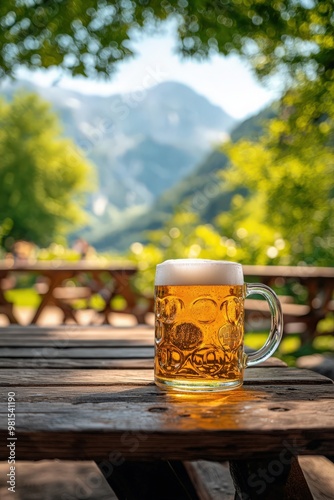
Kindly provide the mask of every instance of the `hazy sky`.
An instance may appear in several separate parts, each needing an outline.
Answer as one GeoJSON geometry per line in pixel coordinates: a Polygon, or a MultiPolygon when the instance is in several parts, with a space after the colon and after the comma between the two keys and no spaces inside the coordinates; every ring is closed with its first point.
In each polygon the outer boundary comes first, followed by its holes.
{"type": "Polygon", "coordinates": [[[117,70],[109,81],[104,83],[78,77],[74,79],[65,76],[58,80],[58,71],[48,71],[41,76],[40,72],[33,78],[37,83],[47,85],[56,80],[59,86],[68,88],[85,93],[104,95],[129,92],[145,89],[163,81],[176,81],[187,84],[199,93],[205,96],[213,103],[218,105],[237,119],[241,119],[253,114],[279,96],[279,90],[266,88],[253,77],[249,65],[235,56],[224,57],[220,56],[215,56],[204,62],[199,62],[194,59],[182,60],[180,55],[175,52],[176,43],[173,35],[174,25],[168,22],[158,35],[153,36],[145,35],[138,37],[133,45],[137,54],[134,59],[120,62],[117,66],[117,70]]]}

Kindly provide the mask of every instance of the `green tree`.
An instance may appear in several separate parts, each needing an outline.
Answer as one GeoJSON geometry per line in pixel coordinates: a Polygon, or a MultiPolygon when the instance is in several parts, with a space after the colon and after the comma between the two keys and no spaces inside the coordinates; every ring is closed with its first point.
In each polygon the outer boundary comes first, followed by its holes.
{"type": "MultiPolygon", "coordinates": [[[[18,67],[36,68],[57,66],[74,75],[80,74],[88,76],[111,75],[118,61],[133,55],[130,42],[134,32],[160,28],[162,21],[173,18],[178,24],[178,46],[180,54],[201,58],[207,58],[216,53],[227,55],[235,52],[250,62],[259,77],[276,76],[283,80],[288,88],[298,88],[306,83],[310,83],[315,93],[311,100],[314,104],[320,96],[321,102],[334,101],[334,31],[333,0],[218,0],[198,0],[194,1],[172,0],[116,0],[111,3],[104,0],[3,0],[0,5],[0,75],[15,75],[18,67]]],[[[305,113],[307,101],[303,101],[295,110],[295,122],[300,118],[305,121],[310,115],[305,113]]],[[[318,114],[316,105],[312,115],[318,114]]]]}
{"type": "Polygon", "coordinates": [[[86,194],[89,190],[92,183],[92,169],[73,142],[60,136],[61,130],[56,116],[51,110],[49,105],[34,94],[17,93],[11,103],[0,99],[0,184],[1,188],[0,205],[0,224],[3,228],[2,246],[19,239],[24,239],[40,245],[48,245],[54,238],[65,234],[76,225],[85,221],[85,214],[82,208],[86,194]]]}
{"type": "MultiPolygon", "coordinates": [[[[286,92],[282,99],[280,117],[272,122],[266,136],[257,143],[243,142],[225,148],[232,166],[224,182],[224,188],[247,187],[247,197],[234,197],[231,214],[223,214],[217,222],[217,226],[229,249],[228,256],[258,262],[300,262],[329,263],[331,258],[332,204],[331,177],[333,173],[334,69],[334,31],[333,0],[198,0],[194,1],[172,0],[115,0],[112,4],[102,0],[3,0],[0,6],[0,69],[3,74],[14,75],[18,66],[32,68],[60,66],[73,75],[82,74],[88,76],[111,75],[117,62],[132,55],[129,43],[133,32],[160,27],[163,21],[173,17],[178,23],[178,46],[181,54],[205,59],[214,54],[239,54],[249,61],[260,78],[279,76],[285,83],[286,92]]],[[[169,248],[171,254],[188,253],[187,248],[202,249],[197,256],[202,256],[203,246],[195,228],[201,227],[199,221],[183,231],[190,231],[188,240],[181,229],[183,241],[173,238],[169,248]]],[[[210,227],[202,231],[212,242],[217,235],[209,236],[210,227]]],[[[164,254],[166,249],[162,244],[161,250],[164,254]]],[[[224,243],[220,249],[224,253],[224,243]]]]}
{"type": "Polygon", "coordinates": [[[185,198],[183,206],[178,207],[174,215],[163,228],[150,233],[150,244],[145,246],[135,244],[135,258],[149,262],[152,267],[165,258],[195,257],[219,259],[232,259],[245,263],[295,265],[302,263],[331,266],[334,258],[334,190],[332,180],[334,176],[334,158],[332,130],[333,103],[329,102],[323,92],[316,104],[310,98],[317,89],[314,84],[302,86],[287,93],[280,106],[276,108],[277,117],[267,122],[259,139],[248,140],[244,139],[223,145],[221,149],[226,156],[228,167],[221,170],[221,189],[232,194],[231,206],[208,224],[203,224],[197,214],[189,212],[190,205],[185,198]],[[304,103],[303,115],[296,118],[296,111],[304,103]]]}
{"type": "Polygon", "coordinates": [[[306,87],[297,93],[295,91],[288,93],[282,103],[281,117],[271,121],[266,134],[256,143],[245,140],[222,146],[230,161],[230,167],[222,175],[225,189],[247,188],[246,196],[237,195],[233,200],[231,210],[218,217],[218,227],[234,238],[238,246],[247,248],[252,262],[265,263],[332,265],[334,256],[333,236],[334,232],[334,191],[332,179],[334,178],[334,151],[332,145],[332,103],[327,103],[327,110],[319,98],[317,105],[306,97],[312,95],[312,89],[306,87]],[[296,109],[304,102],[303,114],[296,120],[296,109]]]}
{"type": "Polygon", "coordinates": [[[97,73],[111,74],[115,62],[133,54],[128,45],[134,29],[149,29],[168,18],[174,17],[178,23],[179,50],[182,54],[199,57],[207,57],[216,52],[227,54],[234,52],[244,55],[251,60],[258,74],[265,75],[277,70],[284,70],[295,76],[301,71],[325,76],[327,71],[332,71],[334,58],[332,0],[274,0],[270,2],[263,0],[201,0],[191,1],[169,0],[116,0],[110,3],[105,0],[2,0],[0,7],[0,66],[5,74],[13,74],[18,64],[28,67],[39,67],[62,66],[75,74],[91,75],[97,73]]]}

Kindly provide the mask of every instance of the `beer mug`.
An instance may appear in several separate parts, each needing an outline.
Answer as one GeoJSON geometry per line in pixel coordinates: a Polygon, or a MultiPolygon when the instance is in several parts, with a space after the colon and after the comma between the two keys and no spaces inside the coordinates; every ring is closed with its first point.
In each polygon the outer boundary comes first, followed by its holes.
{"type": "Polygon", "coordinates": [[[278,346],[282,337],[283,325],[283,317],[280,302],[274,291],[265,285],[244,283],[242,265],[234,262],[196,259],[166,260],[157,266],[155,281],[155,382],[160,388],[184,391],[223,391],[233,389],[242,385],[244,368],[260,363],[271,356],[278,346]],[[271,329],[267,340],[262,348],[252,354],[245,354],[243,345],[244,339],[244,299],[251,294],[260,294],[268,301],[271,314],[271,329]]]}

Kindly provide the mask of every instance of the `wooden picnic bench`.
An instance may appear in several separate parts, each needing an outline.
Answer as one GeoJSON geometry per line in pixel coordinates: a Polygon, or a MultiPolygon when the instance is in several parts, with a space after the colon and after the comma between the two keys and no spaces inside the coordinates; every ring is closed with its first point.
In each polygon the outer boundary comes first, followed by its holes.
{"type": "MultiPolygon", "coordinates": [[[[76,310],[72,303],[79,299],[89,300],[94,293],[101,293],[105,302],[105,306],[100,312],[106,325],[110,322],[109,315],[114,311],[111,301],[117,295],[123,297],[125,305],[121,312],[132,314],[136,319],[138,323],[146,323],[146,312],[153,312],[153,292],[151,297],[142,297],[134,291],[131,285],[131,278],[137,271],[136,267],[131,264],[107,264],[91,263],[84,261],[76,263],[65,263],[53,261],[45,263],[19,263],[9,264],[5,262],[0,262],[0,313],[5,314],[11,324],[18,323],[13,310],[13,305],[6,300],[2,284],[3,280],[11,274],[27,273],[42,276],[45,280],[35,286],[42,299],[31,320],[32,325],[36,323],[47,306],[54,305],[62,311],[64,323],[69,320],[77,322],[76,310]],[[67,286],[68,280],[75,279],[85,273],[92,273],[93,280],[84,286],[67,286]],[[111,286],[107,286],[99,277],[106,272],[111,286]]],[[[284,318],[284,333],[299,333],[303,344],[312,340],[319,333],[318,326],[327,314],[334,311],[334,268],[324,267],[298,266],[261,266],[243,265],[245,281],[263,283],[275,288],[291,283],[299,284],[305,287],[307,299],[304,304],[296,304],[291,296],[280,296],[284,318]]],[[[245,299],[246,325],[251,331],[262,326],[263,320],[269,319],[269,310],[266,301],[250,299],[245,299]]]]}
{"type": "MultiPolygon", "coordinates": [[[[305,303],[294,303],[293,298],[285,295],[280,297],[281,301],[284,318],[284,333],[299,333],[301,336],[302,343],[311,342],[318,333],[318,324],[325,318],[327,314],[334,311],[334,303],[333,299],[334,289],[334,267],[294,266],[262,266],[244,265],[243,269],[246,281],[253,282],[257,281],[263,283],[276,289],[282,288],[288,284],[300,285],[305,288],[306,296],[305,303]]],[[[253,323],[269,316],[269,310],[266,303],[263,301],[251,299],[247,299],[245,303],[246,317],[247,321],[253,323]]]]}
{"type": "Polygon", "coordinates": [[[145,319],[146,308],[139,304],[138,297],[131,285],[131,279],[137,271],[137,267],[130,263],[106,263],[85,261],[73,262],[52,261],[48,262],[10,262],[0,261],[0,311],[7,316],[11,325],[19,323],[13,311],[13,305],[6,299],[2,283],[10,276],[26,275],[38,277],[35,289],[40,297],[40,302],[33,314],[30,324],[36,324],[48,305],[56,306],[63,313],[63,323],[69,320],[78,323],[76,311],[72,303],[80,299],[88,301],[94,294],[100,294],[105,306],[98,312],[103,318],[104,323],[109,324],[109,314],[115,311],[112,304],[112,300],[116,296],[121,297],[125,303],[124,307],[116,312],[133,314],[139,323],[143,323],[145,319]],[[80,278],[89,275],[90,279],[84,280],[84,286],[80,285],[80,278]],[[79,281],[79,286],[75,286],[75,280],[79,281]]]}
{"type": "MultiPolygon", "coordinates": [[[[153,328],[142,326],[127,328],[66,326],[47,328],[33,326],[23,327],[13,325],[0,330],[0,460],[4,461],[1,472],[8,466],[8,442],[15,443],[15,459],[26,461],[47,460],[94,461],[112,488],[109,495],[97,496],[98,488],[96,470],[89,475],[86,468],[81,482],[96,500],[111,498],[149,500],[233,498],[236,488],[236,499],[313,499],[312,487],[321,488],[320,476],[327,468],[333,475],[332,463],[316,456],[334,456],[334,386],[331,380],[310,371],[286,367],[281,361],[272,358],[260,366],[246,370],[244,387],[229,392],[195,395],[162,391],[153,384],[153,328]],[[16,420],[14,437],[8,434],[8,394],[15,394],[16,420]],[[234,484],[226,467],[229,460],[234,484]],[[310,460],[308,470],[302,460],[310,460]],[[312,486],[312,477],[320,470],[312,486]]],[[[21,484],[18,474],[15,487],[23,489],[28,486],[21,484]]],[[[69,498],[63,489],[54,498],[69,498]]],[[[31,472],[41,470],[31,462],[31,472]]],[[[60,474],[61,462],[54,469],[60,474]]]]}

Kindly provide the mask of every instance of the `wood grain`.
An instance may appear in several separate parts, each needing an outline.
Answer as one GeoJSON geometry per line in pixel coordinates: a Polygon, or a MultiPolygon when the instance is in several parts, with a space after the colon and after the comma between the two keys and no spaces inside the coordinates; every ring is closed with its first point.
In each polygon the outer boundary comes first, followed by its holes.
{"type": "Polygon", "coordinates": [[[8,469],[8,462],[0,464],[0,496],[1,500],[75,500],[83,499],[90,500],[117,500],[116,496],[109,486],[94,462],[84,461],[65,461],[61,462],[57,460],[44,460],[37,462],[30,462],[24,461],[16,462],[16,488],[15,493],[8,491],[8,484],[6,484],[8,469]]]}
{"type": "Polygon", "coordinates": [[[68,338],[48,339],[30,337],[25,339],[25,338],[6,339],[0,335],[0,348],[19,348],[21,347],[30,348],[38,347],[36,348],[52,347],[56,348],[77,347],[120,347],[135,346],[152,347],[154,344],[153,339],[147,340],[139,337],[134,339],[109,338],[93,339],[76,339],[68,338]]]}
{"type": "MultiPolygon", "coordinates": [[[[7,422],[8,418],[7,399],[9,390],[16,393],[16,458],[30,460],[47,459],[106,460],[117,451],[125,460],[215,460],[259,458],[277,455],[283,450],[302,455],[334,455],[334,385],[331,380],[311,371],[285,367],[279,360],[270,359],[262,366],[246,370],[244,387],[223,393],[191,394],[162,391],[155,386],[153,375],[153,328],[76,328],[66,331],[66,327],[41,330],[32,327],[23,334],[21,329],[6,331],[0,338],[2,345],[0,363],[0,442],[5,443],[8,437],[7,422]]],[[[0,459],[7,460],[8,450],[0,446],[0,459]]]]}
{"type": "MultiPolygon", "coordinates": [[[[13,370],[5,368],[1,369],[0,386],[6,387],[19,386],[69,386],[67,385],[81,386],[90,385],[90,386],[122,384],[133,384],[142,385],[153,384],[154,378],[153,370],[147,369],[135,370],[137,369],[130,369],[124,370],[116,368],[111,370],[105,369],[79,369],[75,370],[65,369],[61,370],[52,368],[38,368],[34,369],[26,368],[19,368],[15,369],[15,377],[13,377],[13,370]]],[[[311,371],[292,368],[260,367],[255,367],[250,369],[245,370],[244,385],[255,385],[302,384],[318,385],[325,384],[333,385],[333,382],[328,378],[311,371]]]]}
{"type": "MultiPolygon", "coordinates": [[[[64,369],[81,368],[108,369],[113,368],[130,369],[139,368],[152,369],[154,362],[152,357],[148,358],[144,358],[138,357],[134,358],[114,359],[97,359],[92,356],[88,358],[65,359],[56,357],[50,358],[44,357],[32,358],[0,358],[0,368],[59,368],[64,369]]],[[[261,364],[261,367],[270,367],[274,366],[278,368],[286,365],[279,360],[271,358],[261,364]]]]}
{"type": "Polygon", "coordinates": [[[128,369],[153,369],[153,357],[145,358],[146,357],[140,358],[141,357],[126,359],[104,359],[91,357],[87,359],[77,358],[54,358],[38,357],[36,358],[0,358],[0,368],[25,369],[39,368],[76,369],[80,368],[91,369],[109,369],[113,368],[128,369]]]}
{"type": "MultiPolygon", "coordinates": [[[[21,409],[24,402],[35,404],[44,402],[44,410],[50,403],[61,402],[76,405],[84,403],[98,404],[102,403],[127,402],[135,403],[140,402],[151,402],[168,404],[172,401],[174,405],[198,402],[203,407],[207,402],[209,406],[207,415],[211,415],[213,405],[226,404],[226,401],[237,405],[258,402],[272,402],[276,407],[276,403],[291,402],[320,401],[333,398],[333,386],[325,384],[319,385],[312,388],[308,385],[264,385],[260,388],[256,386],[248,386],[223,393],[203,393],[195,394],[166,392],[161,390],[153,384],[144,386],[137,382],[130,386],[126,383],[114,385],[87,386],[32,386],[28,387],[22,386],[14,386],[10,389],[15,392],[21,409]]],[[[7,387],[0,387],[0,413],[6,409],[6,399],[8,392],[7,387]]]]}
{"type": "Polygon", "coordinates": [[[79,325],[75,324],[67,325],[45,326],[29,325],[12,325],[2,326],[0,329],[2,333],[10,335],[44,335],[63,335],[66,333],[81,336],[97,336],[105,334],[114,334],[117,336],[123,336],[127,338],[135,337],[140,333],[144,334],[148,332],[152,333],[154,330],[152,326],[145,325],[127,326],[114,326],[105,324],[99,325],[79,325]]]}
{"type": "MultiPolygon", "coordinates": [[[[73,387],[63,393],[55,387],[15,388],[17,403],[17,457],[21,459],[52,458],[68,458],[101,459],[113,450],[117,450],[127,458],[148,460],[162,458],[186,460],[206,459],[211,460],[238,459],[279,453],[285,446],[298,454],[334,454],[334,392],[332,386],[323,384],[311,389],[307,386],[264,386],[260,388],[252,386],[222,394],[198,395],[164,393],[153,385],[144,387],[112,386],[77,389],[73,394],[73,387]]],[[[4,443],[7,436],[6,424],[7,410],[5,402],[0,405],[1,438],[4,443]]],[[[3,450],[0,458],[5,459],[7,450],[3,450]]]]}
{"type": "Polygon", "coordinates": [[[321,456],[303,456],[298,458],[298,460],[310,489],[315,500],[333,500],[334,496],[334,464],[329,460],[321,456]]]}
{"type": "Polygon", "coordinates": [[[49,358],[53,359],[57,358],[70,359],[82,358],[83,359],[113,359],[136,358],[153,358],[154,354],[154,348],[142,346],[140,347],[134,347],[130,346],[126,348],[122,347],[103,347],[98,346],[89,348],[79,347],[73,347],[57,348],[50,345],[48,347],[34,348],[19,347],[15,348],[1,348],[0,351],[1,357],[8,359],[13,358],[49,358]]]}
{"type": "MultiPolygon", "coordinates": [[[[236,459],[251,459],[270,456],[279,454],[286,447],[292,447],[299,455],[322,454],[334,451],[333,427],[317,427],[306,432],[302,429],[287,427],[286,430],[258,429],[240,431],[222,430],[210,433],[206,428],[187,433],[180,429],[161,432],[151,421],[148,429],[142,428],[138,423],[132,432],[129,426],[124,429],[114,429],[107,423],[112,419],[125,419],[123,411],[111,412],[98,420],[91,422],[92,412],[81,412],[81,418],[72,420],[73,415],[66,417],[56,414],[51,419],[43,413],[34,416],[44,421],[43,429],[34,429],[33,415],[22,413],[21,417],[26,423],[27,428],[20,430],[17,434],[18,440],[16,448],[17,459],[37,460],[43,458],[99,460],[106,459],[111,453],[116,451],[127,460],[194,460],[201,459],[218,461],[236,459]]],[[[7,450],[1,449],[0,459],[7,460],[7,450]]],[[[6,433],[0,432],[0,437],[5,443],[6,433]]],[[[314,413],[315,418],[320,418],[320,413],[314,413]]]]}
{"type": "Polygon", "coordinates": [[[184,464],[189,475],[196,488],[196,490],[200,500],[234,500],[234,495],[235,491],[233,482],[229,472],[229,467],[227,462],[223,463],[212,462],[201,460],[200,461],[184,462],[184,464]]]}

